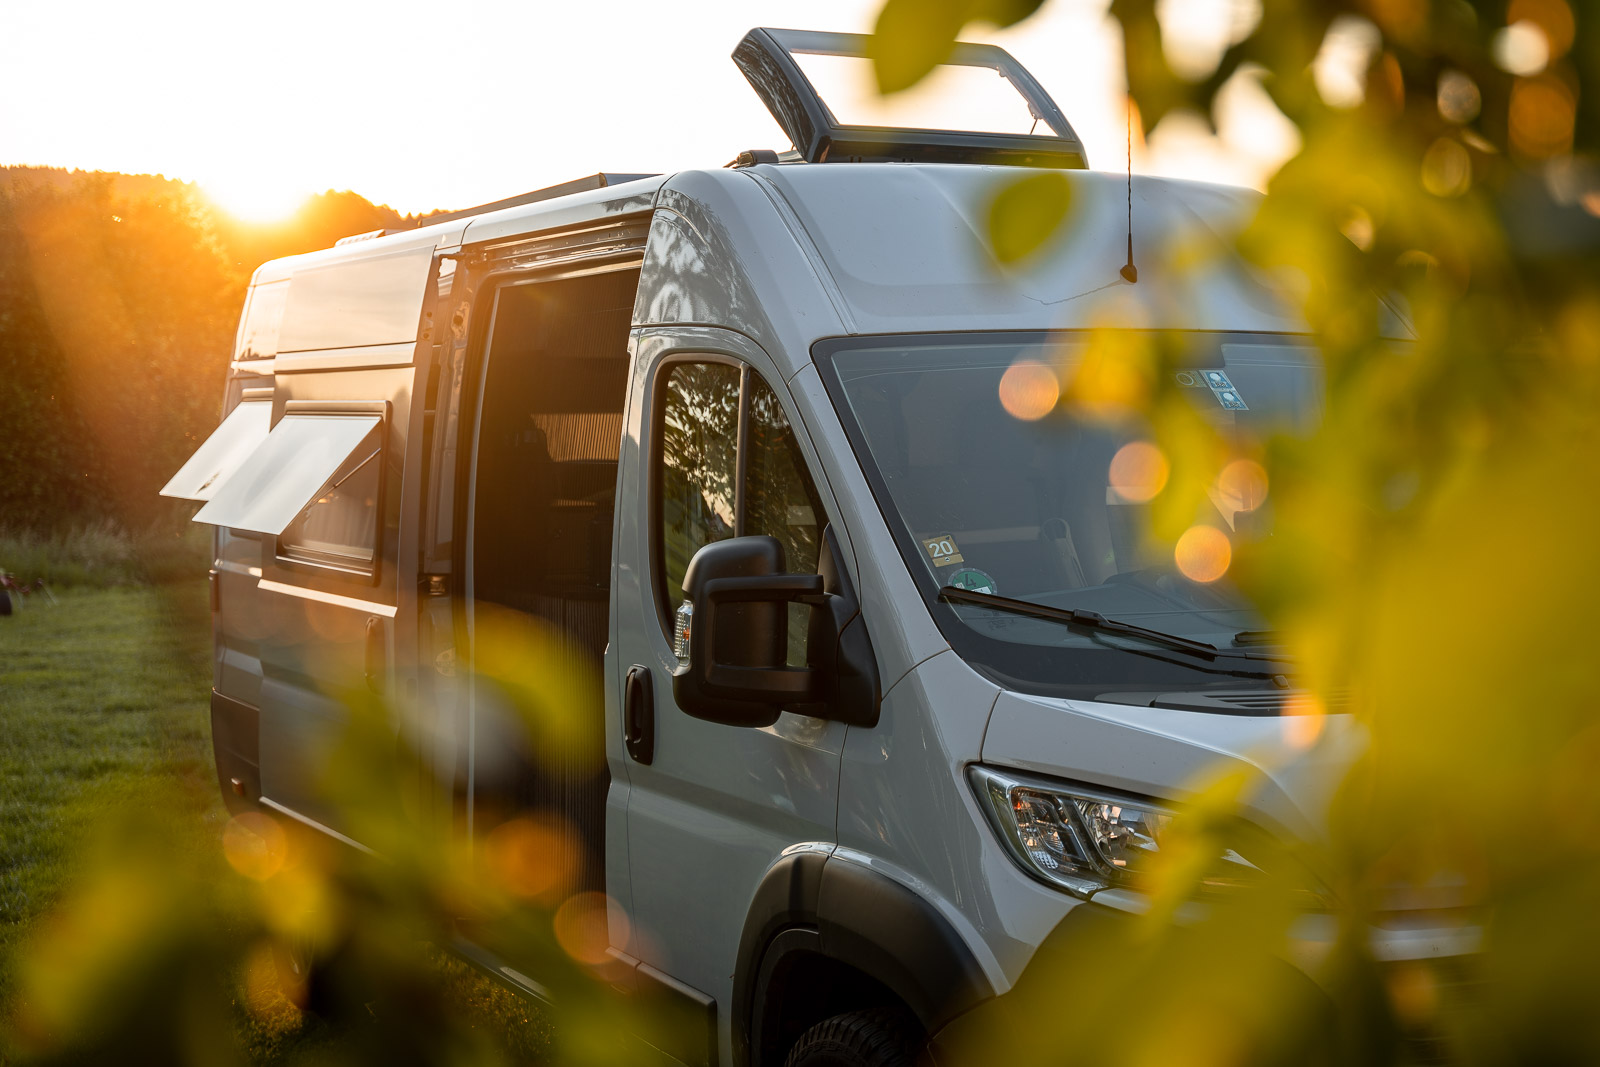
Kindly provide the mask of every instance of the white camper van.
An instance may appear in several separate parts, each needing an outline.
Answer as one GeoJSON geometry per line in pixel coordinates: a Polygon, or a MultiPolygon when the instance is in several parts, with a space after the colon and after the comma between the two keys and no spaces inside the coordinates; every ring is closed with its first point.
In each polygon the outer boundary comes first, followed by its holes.
{"type": "MultiPolygon", "coordinates": [[[[1012,989],[1042,941],[1064,923],[1143,910],[1140,872],[1194,782],[1231,766],[1261,773],[1244,815],[1274,838],[1315,836],[1339,758],[1291,744],[1294,675],[1247,602],[1150,554],[1140,534],[1145,495],[1113,482],[1111,463],[1137,432],[1123,425],[1020,417],[1005,375],[1033,360],[1069,375],[1092,330],[1157,333],[1183,351],[1179,375],[1206,418],[1246,432],[1315,422],[1323,389],[1304,323],[1231,254],[1231,235],[1254,208],[1248,191],[1090,170],[1069,123],[1029,74],[999,48],[963,44],[949,62],[1016,95],[1017,127],[993,132],[876,128],[842,123],[805,74],[814,57],[861,57],[863,38],[760,28],[733,55],[794,146],[742,153],[727,167],[656,176],[607,174],[261,267],[249,287],[220,426],[164,492],[204,502],[195,519],[214,525],[214,752],[225,797],[351,840],[314,791],[309,772],[347,714],[337,696],[354,676],[411,708],[469,835],[520,809],[558,813],[586,886],[610,897],[614,957],[690,1022],[658,1044],[685,1064],[813,1064],[852,1048],[859,1062],[887,1063],[976,1004],[1012,989]],[[509,759],[494,692],[470,670],[485,621],[509,611],[551,627],[596,680],[594,706],[575,710],[604,761],[509,759]],[[991,191],[1018,167],[1059,168],[1076,205],[1066,234],[1017,275],[997,273],[980,236],[991,191]]],[[[1195,521],[1235,539],[1261,521],[1255,503],[1216,494],[1195,521]]],[[[1389,958],[1459,950],[1415,918],[1384,950],[1389,958]]],[[[478,954],[477,962],[536,992],[534,964],[478,954]]]]}

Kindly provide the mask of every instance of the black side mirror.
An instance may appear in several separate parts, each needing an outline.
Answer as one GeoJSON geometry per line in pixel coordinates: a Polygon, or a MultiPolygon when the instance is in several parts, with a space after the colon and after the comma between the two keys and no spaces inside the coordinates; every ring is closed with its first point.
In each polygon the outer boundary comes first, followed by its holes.
{"type": "Polygon", "coordinates": [[[830,527],[824,531],[824,550],[818,574],[784,574],[783,546],[773,537],[748,536],[710,544],[697,551],[684,578],[684,591],[694,610],[688,638],[689,662],[673,673],[675,703],[689,715],[723,724],[758,727],[771,725],[784,709],[865,726],[876,725],[880,696],[876,666],[854,591],[841,564],[838,541],[830,527]],[[806,667],[787,666],[787,605],[793,601],[811,606],[806,667]]]}

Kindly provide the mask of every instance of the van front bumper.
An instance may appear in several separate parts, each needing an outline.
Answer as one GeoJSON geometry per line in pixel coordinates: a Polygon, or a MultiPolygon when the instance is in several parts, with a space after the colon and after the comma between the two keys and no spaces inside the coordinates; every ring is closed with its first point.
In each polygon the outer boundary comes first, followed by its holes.
{"type": "MultiPolygon", "coordinates": [[[[1332,988],[1332,982],[1350,982],[1351,972],[1329,966],[1340,936],[1337,916],[1312,912],[1297,918],[1281,951],[1241,966],[1240,957],[1217,960],[1217,981],[1225,981],[1228,973],[1249,973],[1253,989],[1269,989],[1281,1021],[1269,1042],[1273,1047],[1305,1041],[1322,1048],[1341,1047],[1334,1061],[1365,1062],[1403,1045],[1407,1062],[1450,1063],[1452,1019],[1474,1002],[1482,929],[1453,912],[1402,912],[1388,915],[1369,928],[1370,988],[1383,998],[1382,1006],[1360,1005],[1377,1023],[1363,1028],[1347,1017],[1351,991],[1332,988]]],[[[1072,908],[1045,940],[1011,989],[945,1025],[930,1043],[931,1061],[942,1067],[987,1062],[1031,1062],[1052,1048],[1038,1041],[1040,1021],[1048,1020],[1058,1042],[1089,1047],[1134,1024],[1131,1017],[1113,1021],[1092,1010],[1074,1019],[1075,990],[1127,979],[1128,972],[1116,966],[1117,959],[1149,943],[1148,931],[1138,920],[1149,908],[1148,898],[1126,890],[1106,890],[1072,908]],[[1095,1036],[1086,1044],[1070,1036],[1080,1029],[1095,1036]]],[[[1203,906],[1189,906],[1175,917],[1176,928],[1195,928],[1206,919],[1203,906]]],[[[1161,1018],[1161,996],[1152,996],[1146,1026],[1159,1028],[1179,1020],[1161,1018]]]]}
{"type": "MultiPolygon", "coordinates": [[[[1367,944],[1373,960],[1383,963],[1475,956],[1481,948],[1482,929],[1457,909],[1387,912],[1368,928],[1367,944]]],[[[1285,959],[1309,974],[1315,974],[1329,958],[1339,936],[1338,918],[1328,913],[1306,913],[1296,920],[1285,948],[1285,959]]],[[[1128,890],[1110,889],[1094,893],[1091,904],[1129,915],[1142,915],[1150,908],[1147,896],[1128,890]]],[[[1203,905],[1179,913],[1178,922],[1190,924],[1205,920],[1203,905]]]]}

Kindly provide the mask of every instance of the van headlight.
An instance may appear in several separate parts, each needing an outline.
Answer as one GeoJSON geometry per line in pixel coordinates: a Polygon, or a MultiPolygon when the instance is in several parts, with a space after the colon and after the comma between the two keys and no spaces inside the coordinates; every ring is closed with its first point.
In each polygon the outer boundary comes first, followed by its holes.
{"type": "MultiPolygon", "coordinates": [[[[1114,886],[1137,888],[1145,879],[1160,852],[1162,838],[1174,818],[1174,810],[1149,801],[1057,785],[1041,780],[974,766],[969,775],[1002,840],[1023,869],[1043,881],[1083,896],[1114,886]]],[[[1263,872],[1230,849],[1219,858],[1215,876],[1206,878],[1207,884],[1219,887],[1256,880],[1263,872]]]]}

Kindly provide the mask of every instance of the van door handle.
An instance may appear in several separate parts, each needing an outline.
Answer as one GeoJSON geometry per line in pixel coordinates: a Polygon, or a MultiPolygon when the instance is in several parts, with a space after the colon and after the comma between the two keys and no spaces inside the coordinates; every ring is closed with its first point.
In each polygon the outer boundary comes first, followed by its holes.
{"type": "Polygon", "coordinates": [[[381,619],[375,615],[367,620],[365,630],[365,680],[369,690],[375,693],[382,692],[385,670],[384,630],[381,619]]]}
{"type": "Polygon", "coordinates": [[[648,765],[653,761],[655,738],[655,708],[652,675],[647,667],[636,665],[630,668],[625,678],[623,690],[623,723],[625,746],[630,756],[637,762],[648,765]]]}

